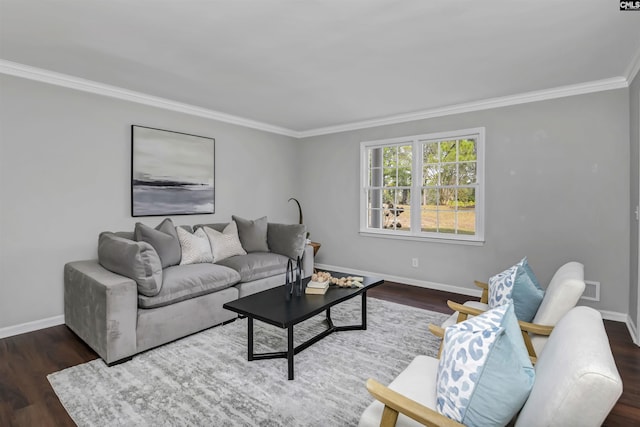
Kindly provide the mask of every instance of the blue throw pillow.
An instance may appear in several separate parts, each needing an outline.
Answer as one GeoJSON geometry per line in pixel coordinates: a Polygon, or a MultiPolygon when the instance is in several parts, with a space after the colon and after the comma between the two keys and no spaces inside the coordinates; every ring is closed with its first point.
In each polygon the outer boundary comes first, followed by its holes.
{"type": "Polygon", "coordinates": [[[529,264],[526,256],[517,264],[523,267],[530,279],[533,283],[535,287],[541,290],[542,290],[542,288],[534,273],[529,264]]]}
{"type": "Polygon", "coordinates": [[[535,373],[527,352],[514,312],[513,305],[509,303],[488,311],[458,324],[446,328],[442,353],[438,369],[436,389],[437,394],[436,409],[442,414],[467,426],[503,426],[509,423],[525,403],[533,386],[535,373]]]}
{"type": "Polygon", "coordinates": [[[540,286],[525,257],[517,264],[489,279],[489,307],[494,308],[513,301],[516,318],[523,321],[531,322],[535,316],[544,296],[544,291],[540,286]]]}
{"type": "Polygon", "coordinates": [[[519,268],[516,277],[513,289],[512,296],[514,303],[515,314],[518,319],[527,322],[531,322],[534,318],[543,299],[545,291],[540,286],[525,257],[517,264],[519,268]]]}

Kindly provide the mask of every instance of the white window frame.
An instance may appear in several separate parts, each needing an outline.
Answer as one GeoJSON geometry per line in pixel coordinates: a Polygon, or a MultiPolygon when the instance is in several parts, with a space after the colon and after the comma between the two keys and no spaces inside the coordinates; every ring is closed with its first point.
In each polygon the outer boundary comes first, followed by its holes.
{"type": "Polygon", "coordinates": [[[485,205],[484,201],[485,187],[484,173],[485,165],[485,127],[467,129],[426,134],[379,140],[360,142],[360,235],[385,238],[469,244],[484,244],[485,205]],[[476,139],[476,181],[473,185],[475,189],[475,214],[476,222],[474,235],[433,232],[422,231],[420,226],[421,220],[421,197],[417,196],[421,194],[423,166],[422,144],[426,141],[434,141],[458,139],[464,139],[471,138],[476,139]],[[381,229],[368,227],[367,195],[369,166],[367,153],[370,148],[387,147],[391,145],[412,145],[412,169],[411,192],[411,223],[409,229],[381,229]]]}

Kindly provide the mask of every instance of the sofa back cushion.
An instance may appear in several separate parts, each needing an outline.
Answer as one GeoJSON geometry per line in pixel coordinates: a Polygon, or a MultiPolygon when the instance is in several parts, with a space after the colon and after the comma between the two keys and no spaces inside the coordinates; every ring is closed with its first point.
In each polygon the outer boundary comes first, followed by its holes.
{"type": "Polygon", "coordinates": [[[268,224],[266,216],[255,220],[249,220],[233,215],[232,220],[236,222],[239,236],[242,246],[247,253],[256,252],[269,252],[269,247],[267,241],[267,230],[268,224]]]}
{"type": "Polygon", "coordinates": [[[134,231],[135,240],[149,243],[156,251],[162,263],[163,268],[179,264],[181,260],[181,248],[175,226],[170,218],[165,218],[157,227],[153,228],[141,223],[136,223],[134,231]]]}
{"type": "Polygon", "coordinates": [[[199,228],[208,227],[219,232],[222,232],[229,223],[212,223],[208,224],[197,224],[193,226],[193,230],[195,231],[199,228]]]}
{"type": "Polygon", "coordinates": [[[98,261],[106,269],[129,278],[136,282],[139,294],[150,296],[156,295],[161,291],[163,276],[162,264],[156,251],[148,242],[138,242],[123,238],[109,232],[104,232],[99,235],[98,252],[98,261]]]}
{"type": "Polygon", "coordinates": [[[267,238],[269,247],[272,252],[289,257],[295,260],[298,256],[302,257],[306,243],[306,226],[303,224],[285,224],[269,223],[267,230],[267,238]]]}
{"type": "Polygon", "coordinates": [[[264,252],[255,252],[244,255],[229,257],[219,262],[218,264],[228,267],[238,272],[241,278],[241,283],[258,280],[264,278],[286,273],[288,258],[279,254],[264,252]]]}

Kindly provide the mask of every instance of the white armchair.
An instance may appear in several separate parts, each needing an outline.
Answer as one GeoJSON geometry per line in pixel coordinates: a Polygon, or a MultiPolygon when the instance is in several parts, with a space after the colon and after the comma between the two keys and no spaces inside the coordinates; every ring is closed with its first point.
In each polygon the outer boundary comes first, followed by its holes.
{"type": "MultiPolygon", "coordinates": [[[[584,265],[578,262],[568,262],[560,267],[555,273],[546,289],[542,302],[532,322],[520,322],[521,329],[526,332],[523,336],[528,349],[531,356],[535,357],[540,354],[554,325],[571,309],[577,304],[585,289],[584,274],[584,265]]],[[[455,311],[441,326],[445,328],[460,321],[464,320],[470,315],[476,315],[489,309],[488,302],[488,288],[486,283],[476,282],[474,283],[483,289],[483,294],[480,301],[468,301],[463,304],[459,304],[449,301],[447,305],[455,311]]]]}
{"type": "MultiPolygon", "coordinates": [[[[545,351],[539,356],[535,369],[536,378],[530,394],[518,416],[515,425],[525,427],[600,426],[611,410],[622,393],[622,383],[613,358],[600,313],[588,307],[575,307],[557,323],[545,346],[545,351]]],[[[435,411],[438,359],[426,356],[417,356],[405,370],[387,387],[371,379],[367,383],[367,388],[377,400],[367,407],[361,416],[359,427],[413,427],[422,425],[435,426],[462,426],[435,411]]]]}

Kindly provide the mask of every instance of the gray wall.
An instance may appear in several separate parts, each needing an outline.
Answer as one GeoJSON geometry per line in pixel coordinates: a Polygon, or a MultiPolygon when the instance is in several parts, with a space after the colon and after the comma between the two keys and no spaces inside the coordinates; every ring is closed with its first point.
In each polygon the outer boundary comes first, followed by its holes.
{"type": "Polygon", "coordinates": [[[485,279],[526,255],[544,284],[560,264],[573,259],[585,263],[587,279],[602,282],[602,302],[592,305],[601,310],[637,314],[637,267],[630,264],[628,253],[637,265],[637,246],[629,239],[631,228],[638,225],[629,218],[638,194],[637,162],[633,164],[631,177],[629,157],[638,159],[637,125],[629,122],[629,104],[637,120],[638,77],[631,88],[634,98],[624,89],[298,140],[291,138],[8,76],[0,77],[0,329],[63,314],[62,267],[66,261],[95,257],[99,231],[132,229],[137,220],[154,225],[162,218],[130,218],[130,124],[137,124],[216,138],[216,214],[173,217],[177,224],[228,220],[233,213],[250,218],[266,215],[273,221],[296,222],[298,213],[288,197],[299,197],[312,239],[322,243],[317,262],[472,290],[472,279],[485,279]],[[482,246],[416,242],[364,237],[358,234],[359,148],[360,141],[465,128],[486,126],[486,244],[482,246]],[[411,268],[410,258],[419,257],[420,268],[411,268]]]}
{"type": "Polygon", "coordinates": [[[96,257],[98,233],[103,230],[132,230],[137,220],[154,226],[163,218],[131,218],[130,210],[130,125],[135,124],[213,137],[216,141],[216,178],[215,215],[173,216],[175,224],[228,221],[232,214],[253,218],[264,215],[275,221],[297,222],[297,209],[287,201],[289,197],[298,197],[294,170],[296,141],[290,138],[151,107],[8,76],[0,76],[0,279],[0,329],[63,314],[63,265],[68,261],[96,257]]]}
{"type": "MultiPolygon", "coordinates": [[[[632,212],[640,204],[640,176],[639,172],[640,164],[640,85],[640,73],[638,73],[632,83],[630,90],[630,134],[631,138],[630,159],[630,206],[632,212]]],[[[629,317],[634,324],[637,332],[640,322],[640,313],[638,313],[638,306],[640,303],[638,295],[639,268],[638,264],[639,260],[639,231],[638,223],[633,212],[630,221],[631,238],[630,249],[630,285],[629,308],[629,317]]],[[[640,345],[640,334],[636,338],[640,345]]]]}
{"type": "Polygon", "coordinates": [[[301,174],[305,198],[301,201],[312,240],[322,243],[317,262],[325,264],[472,289],[473,279],[485,279],[511,265],[526,255],[542,283],[547,283],[557,268],[567,261],[576,260],[585,264],[585,278],[602,282],[601,301],[592,305],[599,309],[628,313],[629,281],[629,100],[627,88],[610,91],[354,131],[307,138],[301,141],[301,159],[305,159],[305,173],[301,174]],[[486,244],[482,246],[420,242],[359,236],[359,143],[363,141],[486,126],[486,244]],[[411,257],[419,258],[419,268],[411,268],[411,257]]]}

